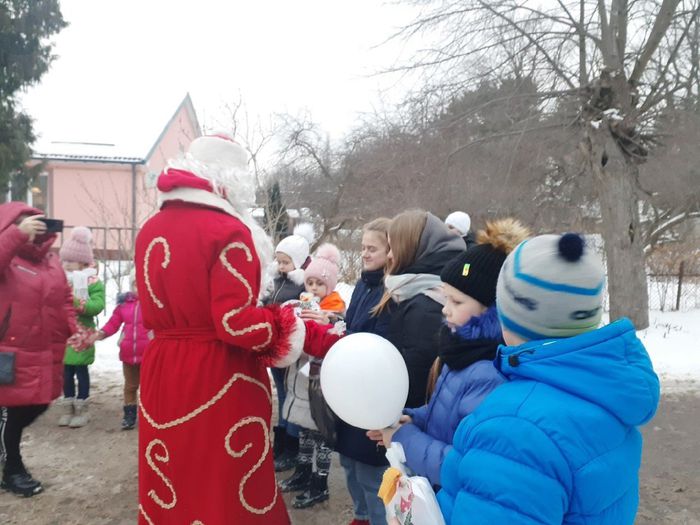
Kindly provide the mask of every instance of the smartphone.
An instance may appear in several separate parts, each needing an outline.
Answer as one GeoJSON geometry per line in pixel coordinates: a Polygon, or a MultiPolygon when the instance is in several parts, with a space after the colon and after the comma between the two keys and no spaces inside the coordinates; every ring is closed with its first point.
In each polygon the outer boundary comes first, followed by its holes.
{"type": "Polygon", "coordinates": [[[47,233],[59,233],[63,231],[63,224],[64,224],[63,220],[45,218],[41,218],[40,221],[45,223],[47,227],[47,233]]]}

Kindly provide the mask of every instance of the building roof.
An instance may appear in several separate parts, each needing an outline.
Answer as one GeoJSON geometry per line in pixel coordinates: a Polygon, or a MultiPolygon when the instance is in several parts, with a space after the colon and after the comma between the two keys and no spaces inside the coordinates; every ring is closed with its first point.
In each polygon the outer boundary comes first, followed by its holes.
{"type": "Polygon", "coordinates": [[[39,160],[52,160],[130,164],[145,164],[148,160],[171,124],[184,106],[189,113],[195,127],[199,130],[199,124],[190,95],[186,94],[173,113],[173,103],[165,104],[149,106],[148,114],[129,115],[128,110],[118,117],[119,122],[103,122],[96,118],[96,123],[86,122],[85,135],[92,137],[110,137],[110,140],[98,141],[84,137],[74,140],[64,137],[43,136],[37,140],[33,148],[33,158],[39,160]]]}

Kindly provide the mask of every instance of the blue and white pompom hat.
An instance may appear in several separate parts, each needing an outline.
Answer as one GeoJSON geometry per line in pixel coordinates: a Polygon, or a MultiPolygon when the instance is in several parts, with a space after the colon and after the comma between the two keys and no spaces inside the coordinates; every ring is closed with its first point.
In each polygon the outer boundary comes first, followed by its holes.
{"type": "Polygon", "coordinates": [[[501,270],[497,285],[497,304],[500,320],[503,328],[526,340],[534,340],[570,337],[596,329],[600,324],[605,283],[605,274],[600,257],[586,245],[585,240],[578,234],[569,233],[562,235],[542,235],[523,242],[508,256],[501,270]]]}

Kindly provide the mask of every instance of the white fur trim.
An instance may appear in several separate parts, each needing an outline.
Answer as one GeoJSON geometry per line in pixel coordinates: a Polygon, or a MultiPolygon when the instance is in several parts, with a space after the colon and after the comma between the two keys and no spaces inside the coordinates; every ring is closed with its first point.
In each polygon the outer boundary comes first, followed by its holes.
{"type": "Polygon", "coordinates": [[[243,221],[243,220],[228,201],[217,195],[206,190],[194,188],[180,187],[159,195],[160,203],[177,200],[191,203],[200,204],[216,208],[243,221]]]}
{"type": "Polygon", "coordinates": [[[232,140],[229,140],[215,136],[203,136],[192,141],[188,149],[189,154],[197,161],[203,164],[208,165],[218,164],[241,170],[246,170],[248,163],[248,155],[244,148],[232,140]]]}
{"type": "Polygon", "coordinates": [[[287,276],[293,283],[297,285],[301,285],[304,284],[304,277],[305,273],[304,270],[300,269],[295,269],[287,274],[287,276]]]}
{"type": "Polygon", "coordinates": [[[176,200],[209,206],[219,209],[241,221],[250,230],[256,252],[260,261],[261,269],[261,281],[259,284],[261,298],[270,286],[271,277],[266,270],[272,259],[272,243],[269,237],[245,208],[236,209],[231,202],[213,193],[202,189],[181,187],[168,192],[160,193],[159,197],[160,203],[176,200]]]}
{"type": "Polygon", "coordinates": [[[274,366],[280,368],[286,368],[298,360],[303,351],[306,334],[306,330],[304,322],[298,318],[296,320],[296,326],[290,335],[289,341],[290,345],[290,350],[287,355],[282,358],[275,363],[274,366]]]}

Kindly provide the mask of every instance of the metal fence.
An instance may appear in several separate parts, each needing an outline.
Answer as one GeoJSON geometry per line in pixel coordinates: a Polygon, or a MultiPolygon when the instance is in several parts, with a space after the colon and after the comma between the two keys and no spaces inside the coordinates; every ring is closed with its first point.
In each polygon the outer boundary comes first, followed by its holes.
{"type": "MultiPolygon", "coordinates": [[[[700,273],[685,271],[685,266],[681,262],[676,273],[654,274],[648,275],[649,306],[651,310],[670,311],[677,310],[686,311],[700,308],[700,273]]],[[[121,278],[129,274],[133,266],[134,245],[138,229],[128,227],[88,226],[92,231],[95,250],[95,258],[103,263],[99,268],[105,282],[111,279],[121,283],[121,278]]],[[[345,257],[341,265],[344,281],[354,285],[354,269],[359,264],[353,257],[356,253],[351,250],[343,250],[345,257]]],[[[66,226],[59,239],[59,247],[68,235],[74,226],[66,226]]],[[[608,302],[606,293],[605,304],[607,309],[608,302]]]]}
{"type": "MultiPolygon", "coordinates": [[[[136,236],[139,229],[127,227],[97,226],[88,226],[92,233],[92,240],[95,258],[98,263],[98,270],[105,284],[111,280],[117,283],[119,290],[123,287],[123,277],[128,276],[133,267],[133,260],[136,236]]],[[[70,232],[75,226],[67,225],[58,240],[58,248],[70,236],[70,232]]]]}

